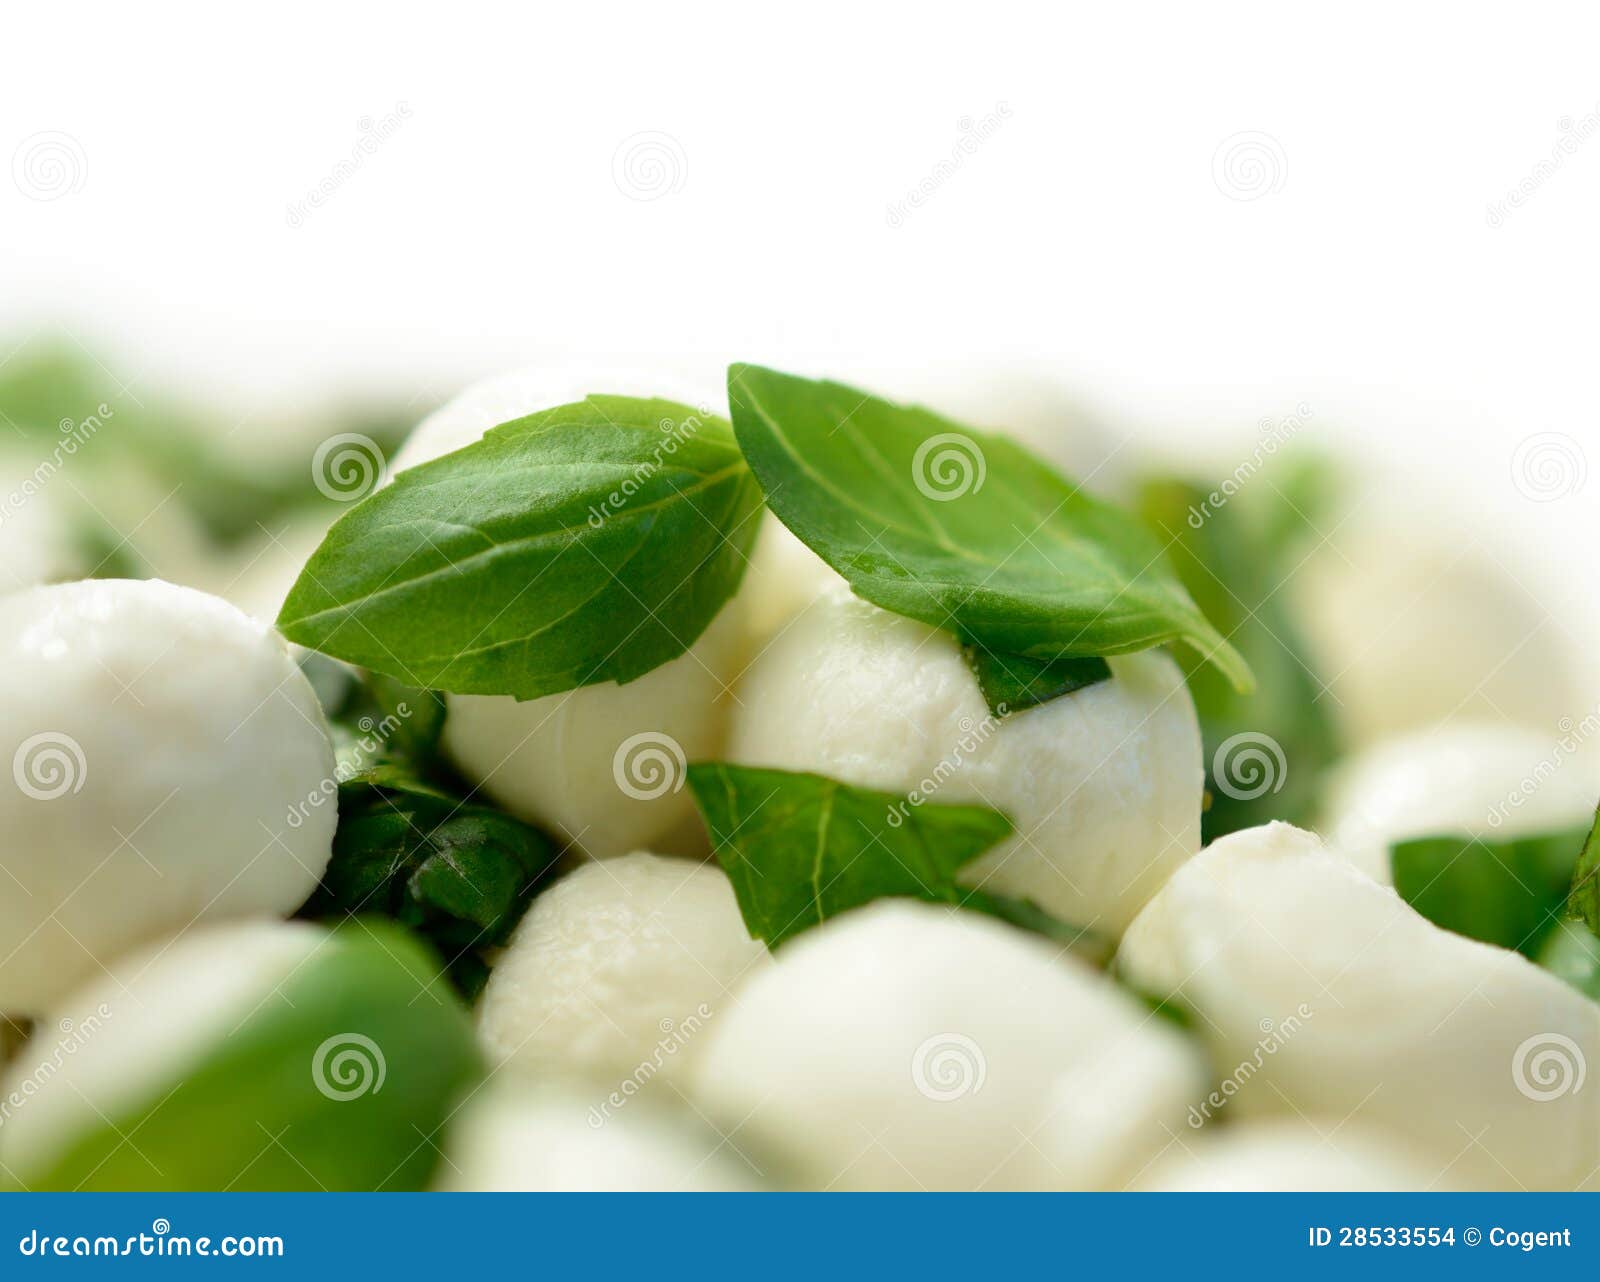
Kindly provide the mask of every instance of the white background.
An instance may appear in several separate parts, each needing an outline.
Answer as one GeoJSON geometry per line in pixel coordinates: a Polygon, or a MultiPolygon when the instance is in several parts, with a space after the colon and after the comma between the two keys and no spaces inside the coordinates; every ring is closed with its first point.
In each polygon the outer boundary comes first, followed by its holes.
{"type": "Polygon", "coordinates": [[[436,399],[473,374],[558,353],[689,352],[714,365],[733,358],[847,369],[883,364],[970,367],[995,380],[1043,370],[1118,422],[1155,426],[1181,445],[1314,405],[1317,434],[1466,509],[1489,528],[1551,548],[1594,529],[1600,476],[1553,501],[1533,503],[1508,482],[1517,445],[1533,433],[1564,432],[1600,464],[1595,397],[1600,132],[1575,147],[1497,227],[1488,208],[1554,156],[1565,126],[1600,122],[1600,13],[1592,6],[1215,5],[399,6],[14,6],[5,16],[0,145],[15,180],[0,182],[0,343],[50,320],[112,344],[139,379],[228,392],[253,403],[314,401],[333,387],[383,387],[436,399]],[[15,177],[20,149],[42,132],[68,135],[75,150],[69,190],[42,201],[15,177]],[[1216,179],[1218,147],[1241,131],[1270,138],[1269,190],[1243,201],[1216,179]],[[615,174],[619,145],[643,131],[670,137],[668,189],[646,201],[615,174]],[[962,125],[1004,109],[1003,123],[895,227],[888,210],[956,151],[962,125]],[[408,115],[297,227],[287,212],[357,150],[361,125],[404,108],[408,115]]]}

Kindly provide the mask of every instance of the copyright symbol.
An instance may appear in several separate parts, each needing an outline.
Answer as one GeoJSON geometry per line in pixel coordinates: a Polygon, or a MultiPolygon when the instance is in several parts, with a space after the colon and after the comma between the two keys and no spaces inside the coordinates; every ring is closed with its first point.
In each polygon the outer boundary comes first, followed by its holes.
{"type": "Polygon", "coordinates": [[[1464,1239],[1467,1245],[1472,1246],[1478,1245],[1481,1241],[1482,1235],[1479,1229],[1475,1227],[1470,1227],[1465,1230],[1464,1239]]]}

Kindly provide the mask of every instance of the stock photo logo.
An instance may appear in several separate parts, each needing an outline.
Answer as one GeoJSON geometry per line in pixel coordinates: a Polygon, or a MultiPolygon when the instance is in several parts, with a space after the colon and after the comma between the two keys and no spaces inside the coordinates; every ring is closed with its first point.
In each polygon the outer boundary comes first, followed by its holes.
{"type": "Polygon", "coordinates": [[[333,1035],[319,1045],[314,1054],[311,1067],[312,1080],[318,1091],[328,1099],[341,1102],[353,1100],[381,1091],[387,1074],[387,1063],[381,1048],[371,1038],[359,1033],[346,1032],[333,1035]]]}
{"type": "Polygon", "coordinates": [[[82,747],[72,736],[60,732],[46,731],[32,736],[22,742],[13,755],[13,777],[18,788],[27,796],[35,800],[48,801],[82,791],[87,775],[87,761],[82,747]]]}
{"type": "Polygon", "coordinates": [[[1221,142],[1214,153],[1212,163],[1213,179],[1219,191],[1230,199],[1242,202],[1254,201],[1281,191],[1288,180],[1288,158],[1277,138],[1263,132],[1246,131],[1232,135],[1221,142]]]}
{"type": "Polygon", "coordinates": [[[88,165],[86,153],[76,137],[57,131],[43,131],[24,139],[15,149],[12,159],[12,176],[17,189],[25,196],[35,201],[50,202],[81,191],[87,180],[88,165]]]}
{"type": "Polygon", "coordinates": [[[949,502],[981,491],[987,477],[987,461],[978,443],[962,433],[948,432],[930,437],[917,448],[912,461],[913,483],[923,496],[937,502],[949,502]]]}
{"type": "Polygon", "coordinates": [[[633,201],[650,202],[681,192],[687,180],[688,160],[682,144],[670,134],[657,131],[643,131],[625,138],[617,145],[612,158],[612,177],[619,192],[633,201]]]}
{"type": "Polygon", "coordinates": [[[1582,1050],[1573,1039],[1561,1033],[1548,1032],[1534,1035],[1519,1045],[1514,1053],[1511,1066],[1512,1079],[1518,1089],[1525,1097],[1536,1102],[1548,1102],[1579,1093],[1585,1083],[1587,1064],[1582,1050]]]}
{"type": "Polygon", "coordinates": [[[313,484],[323,496],[335,502],[348,503],[365,498],[382,485],[387,471],[387,461],[380,446],[370,437],[360,433],[339,433],[322,442],[314,453],[311,469],[313,484]]]}
{"type": "Polygon", "coordinates": [[[1237,801],[1255,800],[1267,794],[1281,792],[1287,780],[1287,762],[1284,750],[1274,738],[1264,733],[1249,731],[1233,735],[1219,744],[1212,758],[1212,777],[1219,791],[1237,801]]]}
{"type": "Polygon", "coordinates": [[[1517,492],[1533,502],[1548,503],[1571,497],[1583,489],[1587,479],[1587,457],[1582,445],[1572,436],[1559,432],[1550,431],[1533,434],[1523,439],[1512,453],[1511,476],[1517,492]]]}
{"type": "Polygon", "coordinates": [[[633,800],[648,801],[681,791],[687,775],[687,760],[683,749],[675,739],[661,732],[645,731],[628,737],[619,746],[613,756],[613,777],[620,790],[633,800]]]}
{"type": "Polygon", "coordinates": [[[942,1103],[954,1101],[981,1091],[987,1081],[988,1067],[986,1057],[977,1042],[963,1033],[946,1032],[933,1035],[918,1045],[911,1062],[911,1078],[919,1093],[929,1100],[942,1103]]]}

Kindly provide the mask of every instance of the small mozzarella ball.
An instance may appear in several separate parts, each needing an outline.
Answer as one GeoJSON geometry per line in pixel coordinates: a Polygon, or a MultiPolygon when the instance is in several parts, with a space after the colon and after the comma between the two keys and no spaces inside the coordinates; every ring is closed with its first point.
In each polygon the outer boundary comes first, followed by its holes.
{"type": "Polygon", "coordinates": [[[793,534],[770,511],[765,513],[738,598],[751,658],[828,590],[846,589],[842,578],[793,534]]]}
{"type": "Polygon", "coordinates": [[[480,1071],[465,1014],[435,978],[436,961],[398,927],[371,925],[334,932],[312,923],[254,919],[206,926],[116,958],[107,970],[65,995],[40,1020],[0,1086],[0,1170],[37,1189],[409,1188],[426,1182],[435,1158],[417,1138],[442,1125],[459,1093],[480,1071]]]}
{"type": "Polygon", "coordinates": [[[1207,1129],[1179,1141],[1138,1180],[1138,1190],[1157,1192],[1419,1192],[1451,1187],[1438,1163],[1380,1136],[1351,1127],[1324,1126],[1321,1131],[1302,1121],[1270,1120],[1207,1129]]]}
{"type": "MultiPolygon", "coordinates": [[[[451,695],[443,745],[461,770],[499,804],[532,822],[552,828],[593,858],[609,858],[644,846],[684,854],[705,854],[705,837],[685,784],[684,763],[721,755],[729,691],[745,651],[744,628],[736,603],[728,604],[687,652],[625,686],[608,681],[523,702],[500,696],[451,695]]],[[[463,448],[503,422],[599,393],[664,397],[713,414],[726,414],[725,392],[685,389],[673,371],[535,370],[494,378],[467,390],[422,423],[393,460],[397,472],[463,448]]]]}
{"type": "Polygon", "coordinates": [[[807,1183],[834,1189],[1116,1188],[1163,1146],[1203,1084],[1200,1062],[1187,1040],[1091,970],[1037,938],[975,913],[904,901],[890,901],[855,910],[799,936],[741,990],[738,1004],[716,1024],[694,1072],[695,1094],[707,1113],[744,1128],[796,1156],[807,1183]]]}
{"type": "Polygon", "coordinates": [[[207,919],[293,912],[315,888],[330,858],[336,807],[314,807],[290,821],[291,810],[334,775],[333,752],[318,701],[276,633],[215,597],[158,581],[93,580],[31,589],[0,598],[0,745],[13,777],[0,792],[1,868],[12,891],[0,896],[0,1011],[30,1015],[131,946],[207,919]]]}
{"type": "Polygon", "coordinates": [[[203,585],[251,616],[270,623],[276,619],[284,601],[310,557],[322,543],[336,514],[320,510],[293,518],[247,542],[224,558],[214,558],[203,585]]]}
{"type": "Polygon", "coordinates": [[[969,866],[967,877],[991,892],[1031,898],[1060,917],[1115,937],[1172,870],[1198,849],[1204,765],[1195,708],[1177,667],[1166,655],[1148,653],[1111,659],[1113,679],[995,721],[956,642],[947,634],[874,607],[839,588],[825,593],[756,659],[739,686],[729,745],[729,758],[741,764],[820,773],[858,786],[914,796],[925,802],[973,802],[1003,810],[1015,824],[1016,834],[969,866]]]}
{"type": "Polygon", "coordinates": [[[440,1188],[458,1192],[697,1192],[752,1191],[762,1186],[760,1176],[716,1132],[639,1102],[608,1114],[586,1100],[580,1091],[557,1088],[528,1089],[500,1081],[470,1102],[449,1131],[440,1188]]]}
{"type": "Polygon", "coordinates": [[[1299,828],[1277,822],[1223,837],[1179,870],[1133,923],[1123,940],[1117,964],[1134,982],[1155,993],[1174,995],[1198,1012],[1197,1031],[1208,1041],[1221,1078],[1205,1102],[1206,1116],[1300,1115],[1372,1125],[1419,1145],[1470,1187],[1572,1188],[1600,1167],[1600,1091],[1580,1089],[1587,1064],[1600,1063],[1600,1007],[1519,955],[1440,930],[1299,828]]]}
{"type": "Polygon", "coordinates": [[[489,1061],[496,1066],[510,1064],[540,1077],[559,1071],[582,1073],[631,1095],[654,1079],[681,1076],[736,983],[769,962],[765,947],[745,930],[729,880],[718,867],[634,852],[609,861],[581,864],[535,899],[494,966],[479,1007],[479,1037],[489,1061]]]}
{"type": "Polygon", "coordinates": [[[1573,757],[1577,745],[1513,725],[1451,724],[1384,740],[1339,766],[1329,783],[1322,829],[1331,847],[1378,881],[1392,885],[1391,846],[1413,838],[1459,835],[1496,841],[1584,826],[1591,820],[1600,785],[1586,759],[1573,757]]]}
{"type": "Polygon", "coordinates": [[[1288,585],[1309,646],[1313,670],[1328,682],[1327,702],[1335,708],[1347,741],[1359,747],[1398,733],[1460,717],[1517,722],[1551,735],[1562,717],[1581,717],[1594,703],[1584,697],[1578,663],[1560,627],[1551,624],[1545,609],[1491,551],[1480,545],[1481,532],[1444,513],[1391,512],[1375,499],[1338,527],[1294,575],[1288,585]]]}

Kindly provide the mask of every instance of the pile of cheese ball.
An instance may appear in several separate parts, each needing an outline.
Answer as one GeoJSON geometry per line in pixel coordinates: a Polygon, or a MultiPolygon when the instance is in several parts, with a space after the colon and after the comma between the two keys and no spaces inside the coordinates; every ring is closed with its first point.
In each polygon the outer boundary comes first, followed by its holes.
{"type": "MultiPolygon", "coordinates": [[[[1551,750],[1544,720],[1583,710],[1572,658],[1541,636],[1507,668],[1506,613],[1461,556],[1374,534],[1371,563],[1323,557],[1304,575],[1327,671],[1338,673],[1359,753],[1340,768],[1318,833],[1274,822],[1200,846],[1207,765],[1194,705],[1176,663],[1158,651],[1111,659],[1111,680],[994,720],[954,637],[866,603],[768,514],[740,590],[688,652],[627,686],[598,685],[533,700],[450,695],[443,748],[478,795],[568,846],[559,876],[532,901],[469,1016],[480,1063],[436,1115],[412,1123],[427,1139],[422,1181],[451,1189],[1576,1189],[1600,1183],[1600,1091],[1582,1079],[1600,1060],[1600,1006],[1520,955],[1446,932],[1415,913],[1387,884],[1390,843],[1443,831],[1507,835],[1583,824],[1598,792],[1586,759],[1562,766],[1507,815],[1495,807],[1551,750]],[[817,773],[865,788],[1001,809],[1016,831],[963,874],[989,891],[1026,898],[1114,946],[1106,966],[980,913],[894,899],[840,914],[772,952],[750,937],[682,779],[682,763],[715,760],[817,773]],[[1408,620],[1389,640],[1345,627],[1355,615],[1408,620]],[[1401,681],[1410,664],[1438,682],[1401,681]]],[[[363,1034],[362,1001],[390,1004],[383,1027],[411,1028],[417,991],[366,980],[325,927],[290,919],[327,870],[338,808],[307,804],[336,772],[319,700],[270,618],[303,557],[274,582],[256,566],[247,580],[257,618],[228,601],[229,584],[99,580],[21,587],[0,597],[0,706],[13,778],[0,792],[0,1004],[9,1062],[0,1097],[0,1161],[19,1175],[64,1161],[106,1117],[142,1116],[218,1056],[276,995],[340,988],[328,1035],[363,1034]]],[[[470,390],[423,422],[390,467],[396,472],[470,444],[493,425],[597,391],[668,397],[725,414],[722,395],[655,372],[563,369],[500,377],[470,390]]],[[[1071,475],[1101,472],[1094,431],[1063,433],[1053,407],[981,409],[1071,475]]],[[[429,1041],[372,1036],[387,1074],[423,1071],[429,1041]]]]}

